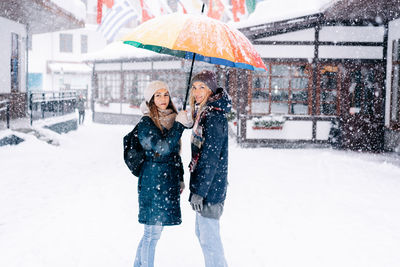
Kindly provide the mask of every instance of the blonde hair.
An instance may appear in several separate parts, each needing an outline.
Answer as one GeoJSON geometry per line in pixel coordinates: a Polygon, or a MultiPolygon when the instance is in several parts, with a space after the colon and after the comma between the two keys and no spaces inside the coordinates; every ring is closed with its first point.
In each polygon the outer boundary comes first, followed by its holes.
{"type": "MultiPolygon", "coordinates": [[[[195,97],[193,95],[193,91],[191,88],[190,93],[189,100],[189,104],[191,108],[192,117],[195,121],[197,119],[194,117],[195,111],[195,97]]],[[[204,84],[209,91],[209,93],[207,97],[203,99],[203,100],[199,105],[199,110],[200,110],[207,104],[208,100],[213,93],[209,87],[205,84],[204,84]]],[[[201,115],[198,112],[197,116],[201,115]]]]}

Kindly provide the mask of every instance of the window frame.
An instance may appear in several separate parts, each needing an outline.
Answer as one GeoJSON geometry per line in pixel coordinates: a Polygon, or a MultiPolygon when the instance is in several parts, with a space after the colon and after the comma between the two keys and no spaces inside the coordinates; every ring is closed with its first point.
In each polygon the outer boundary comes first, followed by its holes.
{"type": "Polygon", "coordinates": [[[342,87],[341,82],[342,79],[341,74],[339,67],[335,64],[327,63],[323,63],[318,66],[318,71],[316,97],[316,115],[325,116],[340,116],[340,103],[342,87]],[[335,90],[327,89],[322,89],[321,82],[322,76],[322,72],[325,68],[332,68],[336,69],[336,88],[335,90]],[[329,92],[332,91],[336,91],[337,94],[336,99],[336,104],[335,102],[331,102],[321,101],[321,96],[323,92],[329,92]],[[321,106],[323,103],[334,104],[336,105],[336,113],[334,114],[323,114],[321,110],[321,106]]]}
{"type": "Polygon", "coordinates": [[[267,78],[267,84],[265,88],[261,87],[254,87],[254,82],[256,77],[262,77],[266,73],[256,73],[252,75],[251,81],[251,92],[249,95],[249,110],[250,114],[255,115],[268,115],[272,114],[293,115],[311,115],[311,89],[312,85],[311,64],[304,62],[271,62],[266,64],[268,69],[267,78]],[[275,89],[281,91],[286,91],[288,95],[287,101],[274,101],[272,98],[272,91],[275,90],[272,86],[272,80],[275,79],[288,79],[288,88],[275,89]],[[263,92],[268,94],[268,98],[265,102],[267,106],[266,108],[266,112],[253,112],[252,103],[253,105],[253,96],[255,92],[263,92]],[[273,103],[287,103],[287,113],[271,113],[271,107],[273,103]],[[272,75],[272,66],[277,66],[279,65],[283,65],[288,67],[288,75],[272,75]],[[306,88],[302,89],[297,89],[293,87],[293,79],[303,79],[307,78],[308,80],[306,88]],[[302,114],[294,113],[292,104],[307,104],[307,114],[302,114]],[[301,101],[293,100],[293,92],[306,92],[307,97],[307,101],[301,101]],[[300,66],[305,66],[304,75],[293,75],[294,67],[298,67],[300,66]]]}
{"type": "Polygon", "coordinates": [[[59,36],[59,52],[62,53],[73,53],[73,34],[64,33],[60,33],[59,36]],[[67,48],[69,48],[68,44],[70,43],[70,49],[67,48]],[[69,38],[71,39],[68,39],[69,38]]]}
{"type": "Polygon", "coordinates": [[[85,54],[88,53],[88,35],[84,34],[81,34],[80,37],[80,50],[81,54],[85,54]]]}

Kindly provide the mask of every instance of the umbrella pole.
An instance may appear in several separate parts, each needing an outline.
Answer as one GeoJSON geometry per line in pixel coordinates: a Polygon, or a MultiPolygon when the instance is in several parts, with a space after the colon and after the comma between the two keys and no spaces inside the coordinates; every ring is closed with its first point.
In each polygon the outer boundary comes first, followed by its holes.
{"type": "MultiPolygon", "coordinates": [[[[184,103],[183,108],[183,110],[186,110],[186,107],[188,95],[189,94],[191,78],[194,64],[196,53],[193,53],[193,56],[191,66],[190,72],[188,80],[186,94],[184,103]]],[[[201,13],[203,14],[205,6],[205,5],[203,2],[201,13]]]]}
{"type": "Polygon", "coordinates": [[[190,88],[190,84],[192,75],[193,69],[196,53],[193,53],[193,56],[191,66],[190,72],[187,84],[187,87],[185,99],[183,107],[183,110],[186,110],[186,106],[189,92],[190,88]]]}

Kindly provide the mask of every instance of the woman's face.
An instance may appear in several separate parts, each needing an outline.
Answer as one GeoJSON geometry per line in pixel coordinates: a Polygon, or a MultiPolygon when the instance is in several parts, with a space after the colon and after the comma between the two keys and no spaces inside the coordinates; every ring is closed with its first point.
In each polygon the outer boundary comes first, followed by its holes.
{"type": "Polygon", "coordinates": [[[157,108],[161,110],[166,110],[169,104],[170,99],[168,90],[164,89],[160,89],[156,91],[154,95],[154,102],[157,108]]]}
{"type": "Polygon", "coordinates": [[[197,81],[193,83],[191,90],[192,90],[192,94],[195,99],[196,104],[199,104],[208,99],[208,98],[212,93],[212,92],[206,84],[200,81],[197,81]]]}

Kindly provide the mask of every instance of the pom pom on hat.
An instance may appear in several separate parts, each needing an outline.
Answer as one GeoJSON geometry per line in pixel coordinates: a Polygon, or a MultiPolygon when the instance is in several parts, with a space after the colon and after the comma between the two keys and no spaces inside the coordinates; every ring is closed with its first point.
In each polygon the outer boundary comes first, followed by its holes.
{"type": "Polygon", "coordinates": [[[194,76],[191,83],[192,84],[197,81],[200,81],[207,85],[213,93],[214,94],[216,93],[217,89],[217,81],[216,76],[213,71],[204,70],[194,76]]]}
{"type": "Polygon", "coordinates": [[[169,88],[167,84],[165,82],[156,80],[157,81],[153,81],[150,83],[148,85],[144,91],[144,98],[146,102],[149,102],[155,93],[157,91],[161,89],[166,89],[169,93],[169,88]]]}

